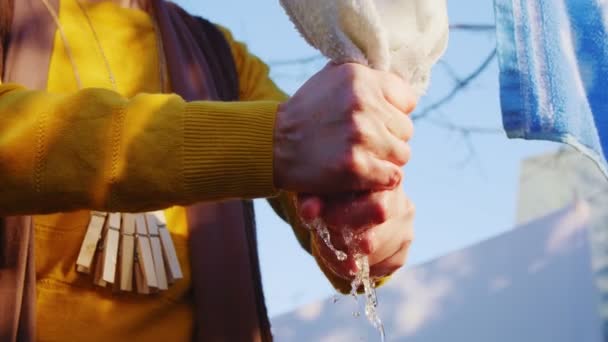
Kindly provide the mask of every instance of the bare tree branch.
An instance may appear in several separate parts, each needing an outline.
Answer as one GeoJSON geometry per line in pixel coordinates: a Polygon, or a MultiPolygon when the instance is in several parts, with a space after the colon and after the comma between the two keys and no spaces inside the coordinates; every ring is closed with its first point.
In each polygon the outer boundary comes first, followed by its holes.
{"type": "Polygon", "coordinates": [[[454,99],[458,94],[461,91],[469,85],[473,81],[481,75],[489,66],[496,56],[497,52],[496,48],[494,48],[491,53],[487,56],[477,69],[476,69],[470,74],[465,78],[456,84],[450,92],[439,100],[417,113],[412,116],[412,119],[417,120],[424,118],[428,116],[434,111],[440,108],[448,103],[454,99]]]}
{"type": "Polygon", "coordinates": [[[439,120],[432,117],[428,117],[425,121],[436,126],[465,134],[503,134],[504,130],[500,128],[486,127],[478,126],[458,125],[445,119],[439,120]]]}
{"type": "Polygon", "coordinates": [[[459,161],[454,165],[458,167],[463,167],[466,165],[470,164],[471,161],[479,159],[476,157],[478,156],[476,148],[471,139],[472,139],[470,133],[466,132],[460,132],[461,137],[466,146],[467,154],[459,161]]]}
{"type": "Polygon", "coordinates": [[[450,29],[454,31],[464,31],[485,32],[490,32],[495,30],[495,25],[489,24],[452,24],[454,25],[450,25],[450,29]]]}
{"type": "Polygon", "coordinates": [[[462,80],[461,78],[451,65],[443,59],[438,61],[438,66],[441,66],[455,83],[459,83],[463,81],[462,80]]]}
{"type": "Polygon", "coordinates": [[[267,64],[272,67],[281,67],[297,65],[301,65],[308,64],[326,59],[323,55],[318,54],[310,56],[298,58],[270,61],[267,64]]]}

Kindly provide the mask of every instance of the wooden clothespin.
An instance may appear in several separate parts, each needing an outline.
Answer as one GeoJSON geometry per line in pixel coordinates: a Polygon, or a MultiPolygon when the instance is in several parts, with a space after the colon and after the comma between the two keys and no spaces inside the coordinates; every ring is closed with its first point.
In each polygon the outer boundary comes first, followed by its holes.
{"type": "Polygon", "coordinates": [[[183,275],[174,244],[166,224],[166,218],[163,211],[157,211],[151,214],[156,218],[156,222],[158,227],[158,231],[162,246],[163,256],[168,270],[167,274],[169,283],[172,283],[176,280],[182,279],[183,275]]]}
{"type": "Polygon", "coordinates": [[[102,233],[107,217],[107,213],[103,212],[92,212],[88,227],[76,263],[78,272],[90,274],[92,270],[93,262],[95,255],[97,251],[99,242],[102,237],[102,233]]]}
{"type": "Polygon", "coordinates": [[[134,275],[136,288],[138,293],[141,294],[149,294],[153,291],[148,287],[145,277],[143,273],[143,267],[136,253],[134,260],[134,275]]]}
{"type": "Polygon", "coordinates": [[[114,284],[116,281],[116,272],[120,237],[121,221],[121,213],[110,213],[108,221],[108,229],[106,233],[106,238],[104,252],[103,275],[103,280],[107,283],[114,284]]]}
{"type": "Polygon", "coordinates": [[[121,244],[120,263],[120,290],[129,292],[133,290],[133,283],[135,255],[135,234],[136,230],[135,223],[135,215],[131,214],[123,214],[123,222],[121,228],[121,236],[122,240],[121,244]]]}
{"type": "Polygon", "coordinates": [[[138,293],[145,294],[155,293],[159,290],[168,290],[170,284],[179,279],[184,278],[182,272],[173,241],[166,225],[166,221],[163,210],[153,213],[129,214],[93,212],[78,256],[76,268],[79,273],[93,274],[93,283],[98,286],[105,287],[110,284],[114,292],[124,291],[131,292],[135,287],[138,293]]]}
{"type": "Polygon", "coordinates": [[[146,214],[146,223],[149,236],[150,240],[156,275],[158,283],[158,290],[168,290],[168,285],[167,274],[163,257],[161,243],[159,235],[159,229],[157,219],[154,215],[150,214],[146,214]]]}
{"type": "Polygon", "coordinates": [[[93,283],[98,286],[104,287],[108,284],[103,280],[103,268],[105,257],[105,252],[107,240],[107,232],[109,229],[109,219],[106,219],[103,227],[101,235],[102,237],[98,245],[97,250],[95,254],[93,283]]]}
{"type": "Polygon", "coordinates": [[[148,293],[146,292],[142,292],[147,287],[151,292],[158,288],[158,283],[152,254],[151,247],[146,225],[146,220],[144,214],[137,214],[135,219],[136,227],[136,236],[137,256],[140,274],[136,274],[136,281],[139,281],[138,286],[138,292],[143,293],[148,293]],[[142,281],[145,285],[143,287],[142,281]]]}

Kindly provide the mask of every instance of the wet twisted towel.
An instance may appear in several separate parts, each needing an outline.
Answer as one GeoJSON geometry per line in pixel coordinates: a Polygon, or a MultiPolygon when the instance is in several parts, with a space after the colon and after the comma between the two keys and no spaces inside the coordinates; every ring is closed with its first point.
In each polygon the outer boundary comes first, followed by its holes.
{"type": "Polygon", "coordinates": [[[280,0],[283,6],[293,22],[309,44],[320,50],[324,55],[336,63],[353,62],[371,66],[376,69],[392,71],[410,83],[418,96],[422,95],[428,86],[431,68],[444,52],[447,45],[449,32],[446,0],[280,0]]]}
{"type": "Polygon", "coordinates": [[[500,76],[501,97],[504,127],[510,138],[539,139],[568,143],[593,159],[608,178],[608,164],[606,158],[608,147],[608,2],[601,0],[495,0],[500,76]]]}

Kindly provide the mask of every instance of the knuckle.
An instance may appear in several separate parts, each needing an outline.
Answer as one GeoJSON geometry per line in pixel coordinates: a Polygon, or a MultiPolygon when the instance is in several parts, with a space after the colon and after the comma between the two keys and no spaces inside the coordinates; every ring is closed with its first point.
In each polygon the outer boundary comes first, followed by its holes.
{"type": "Polygon", "coordinates": [[[385,223],[389,218],[389,210],[384,204],[377,202],[372,205],[372,207],[376,223],[379,224],[385,223]]]}
{"type": "Polygon", "coordinates": [[[415,235],[412,223],[405,226],[405,228],[400,233],[400,238],[398,238],[402,241],[400,242],[398,251],[400,251],[406,253],[409,249],[410,246],[414,240],[415,236],[415,235]]]}
{"type": "Polygon", "coordinates": [[[360,81],[362,75],[362,71],[360,66],[354,63],[346,63],[339,66],[338,69],[340,73],[340,76],[345,85],[352,85],[360,81]]]}
{"type": "Polygon", "coordinates": [[[411,159],[411,148],[409,144],[406,144],[400,149],[399,154],[400,154],[399,158],[400,160],[399,161],[403,164],[407,164],[411,159]]]}
{"type": "Polygon", "coordinates": [[[407,94],[407,98],[404,109],[406,114],[412,113],[415,109],[417,106],[417,98],[414,91],[413,87],[408,83],[399,78],[399,83],[400,81],[403,86],[403,90],[404,88],[405,90],[404,94],[407,94]]]}
{"type": "Polygon", "coordinates": [[[367,233],[362,233],[359,238],[360,239],[359,244],[360,248],[369,255],[372,255],[378,251],[378,244],[375,240],[374,238],[374,234],[370,232],[365,232],[367,233]]]}
{"type": "Polygon", "coordinates": [[[346,153],[342,159],[341,168],[344,173],[349,176],[357,176],[362,173],[363,164],[359,153],[353,149],[352,149],[346,153]]]}
{"type": "Polygon", "coordinates": [[[367,95],[368,83],[364,75],[363,68],[354,64],[345,64],[343,67],[342,78],[344,94],[346,102],[347,109],[350,113],[364,111],[368,106],[369,99],[367,95]]]}
{"type": "Polygon", "coordinates": [[[349,143],[353,145],[358,145],[364,143],[367,135],[365,131],[365,125],[361,121],[361,120],[356,118],[352,118],[352,119],[348,126],[347,138],[349,143]]]}
{"type": "Polygon", "coordinates": [[[391,157],[395,162],[401,166],[405,165],[410,161],[411,157],[411,149],[409,145],[410,144],[399,144],[399,146],[393,146],[390,152],[391,153],[391,157]]]}
{"type": "Polygon", "coordinates": [[[414,125],[412,120],[409,116],[405,116],[404,120],[405,126],[404,136],[404,140],[407,141],[411,140],[414,134],[414,125]]]}
{"type": "Polygon", "coordinates": [[[360,84],[354,83],[349,84],[347,100],[347,105],[346,103],[348,113],[352,114],[365,111],[367,107],[367,101],[364,92],[361,88],[360,84]]]}
{"type": "Polygon", "coordinates": [[[407,251],[414,240],[415,235],[414,232],[413,227],[409,226],[405,231],[405,233],[403,237],[403,240],[400,246],[400,250],[404,250],[407,251]]]}
{"type": "Polygon", "coordinates": [[[415,217],[416,213],[416,205],[410,200],[408,200],[406,204],[406,212],[409,217],[415,217]]]}
{"type": "Polygon", "coordinates": [[[410,99],[407,102],[405,109],[406,114],[409,114],[413,112],[417,106],[417,102],[414,96],[412,95],[410,99]]]}

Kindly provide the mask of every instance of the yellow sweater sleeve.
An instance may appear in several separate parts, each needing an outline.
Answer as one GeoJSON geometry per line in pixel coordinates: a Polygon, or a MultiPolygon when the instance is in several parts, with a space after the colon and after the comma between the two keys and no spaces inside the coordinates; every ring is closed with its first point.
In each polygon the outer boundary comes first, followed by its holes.
{"type": "MultiPolygon", "coordinates": [[[[240,82],[240,99],[245,101],[269,100],[282,102],[287,100],[287,95],[280,90],[270,78],[268,66],[255,56],[250,53],[245,45],[236,41],[227,29],[219,27],[230,44],[237,68],[240,82]]],[[[311,233],[302,222],[297,214],[296,207],[296,194],[280,191],[278,195],[268,199],[275,212],[284,220],[290,224],[297,239],[303,249],[312,254],[320,268],[335,289],[345,294],[351,292],[350,282],[337,276],[324,263],[320,256],[318,247],[311,237],[311,233]]],[[[378,285],[384,283],[388,278],[379,280],[378,285]]]]}
{"type": "Polygon", "coordinates": [[[230,103],[212,102],[197,102],[187,103],[177,96],[142,94],[128,100],[111,91],[100,89],[88,89],[65,95],[29,90],[14,84],[3,84],[0,90],[0,215],[33,214],[67,211],[86,208],[113,211],[139,211],[199,201],[238,198],[268,197],[278,194],[273,186],[272,151],[274,123],[278,101],[247,101],[230,103]]]}

